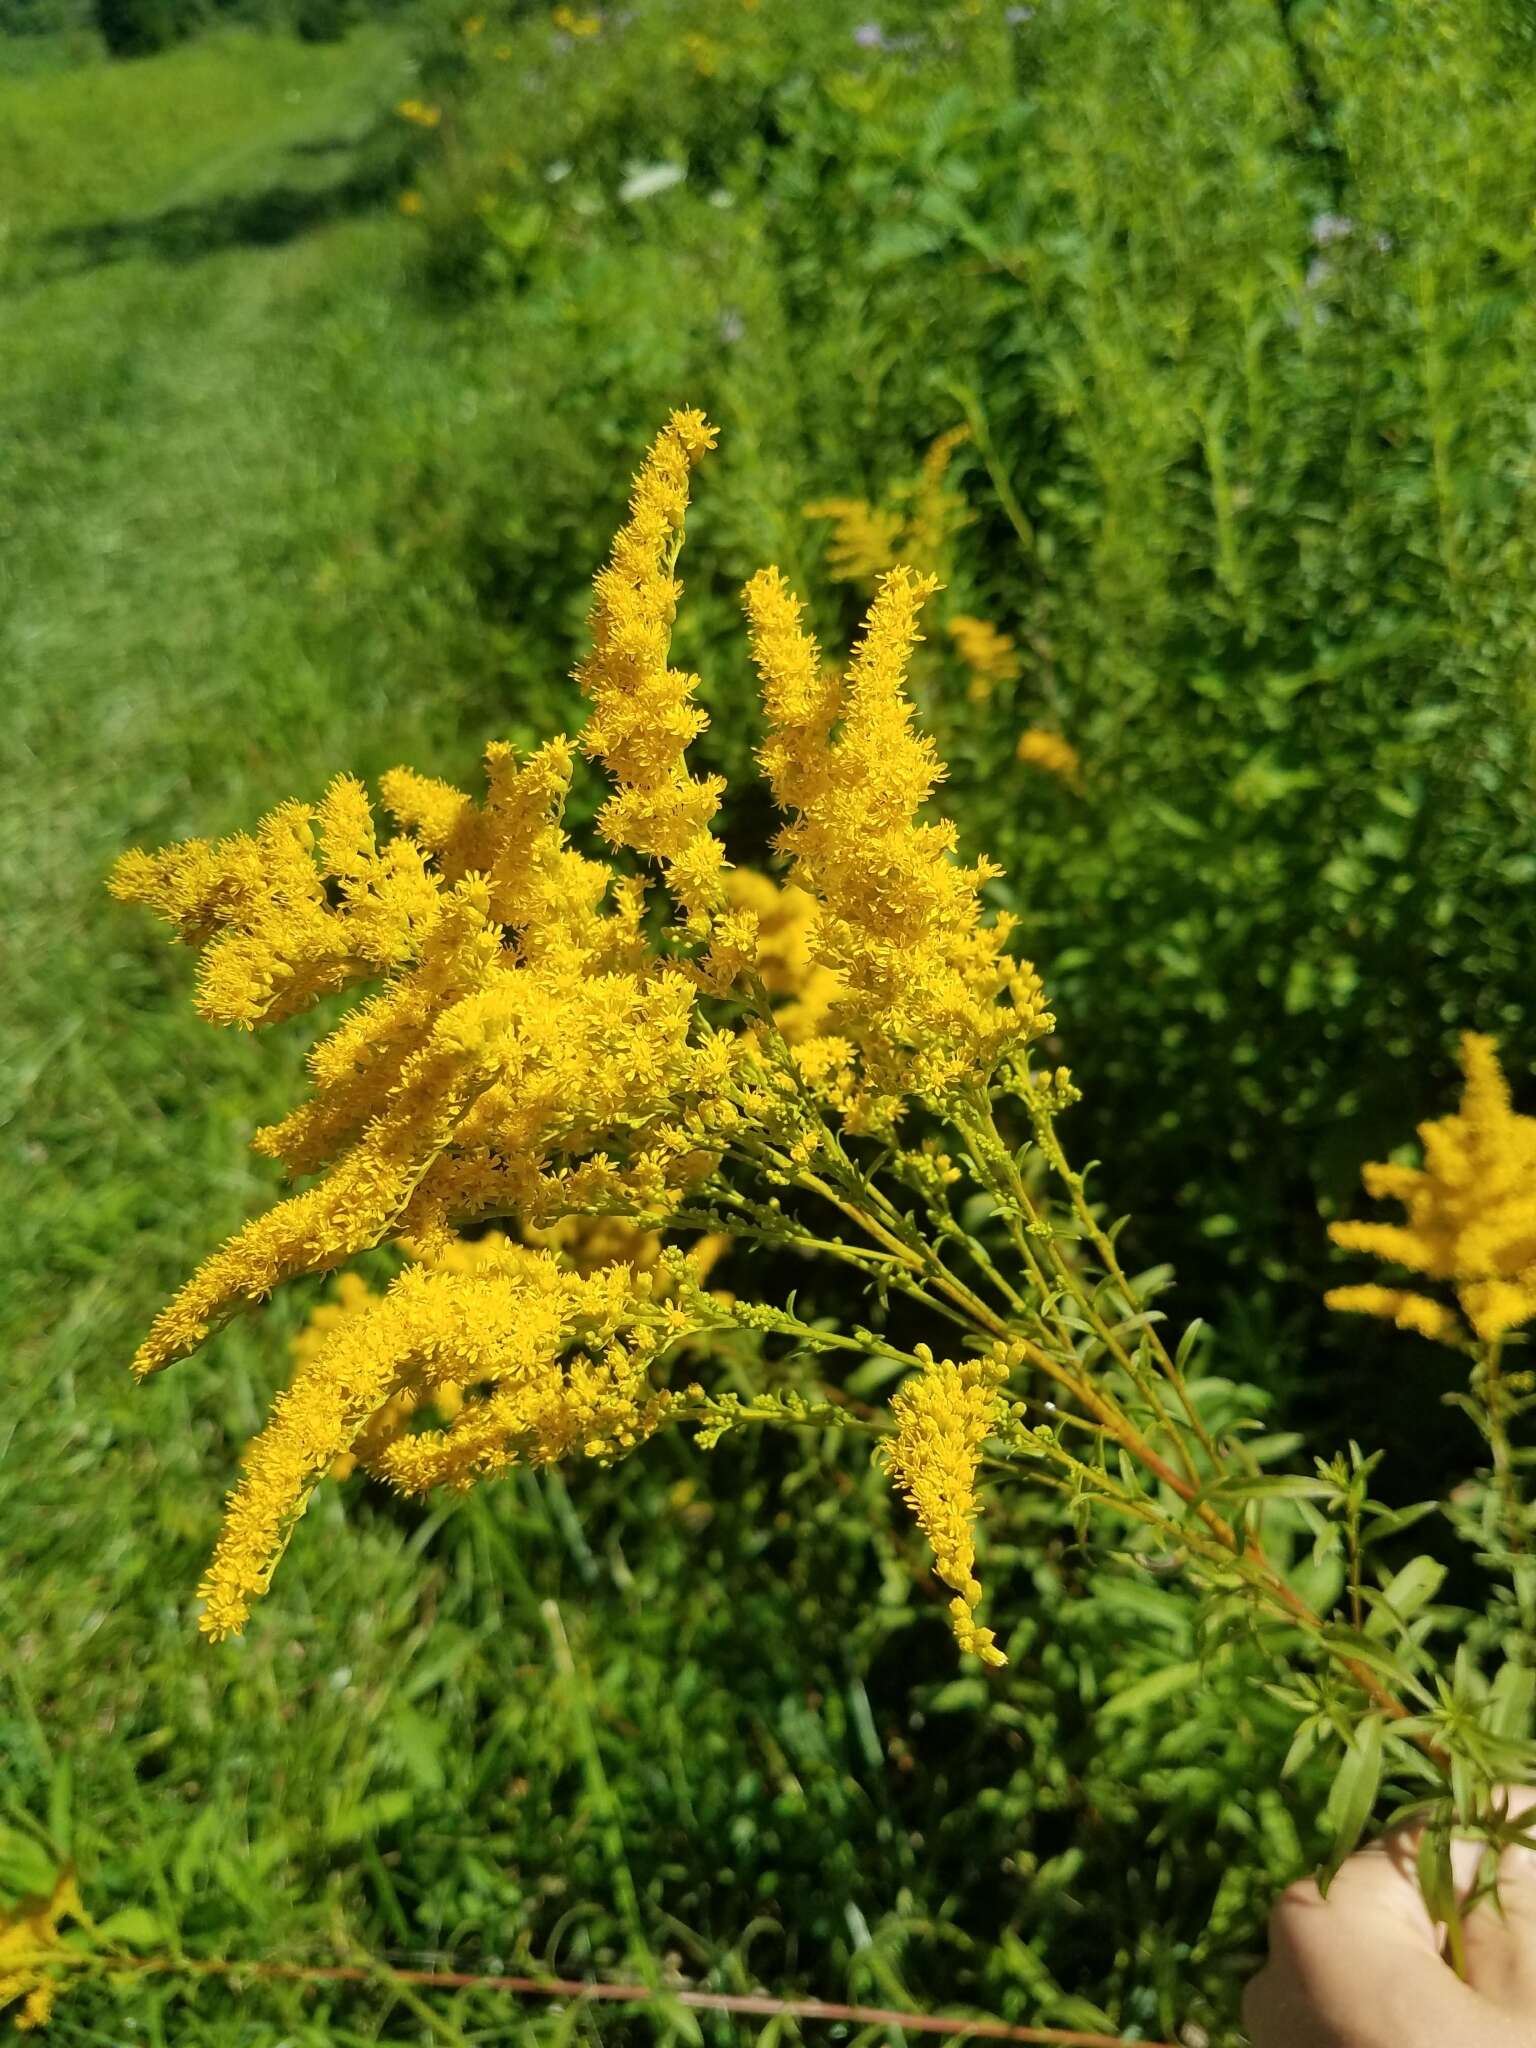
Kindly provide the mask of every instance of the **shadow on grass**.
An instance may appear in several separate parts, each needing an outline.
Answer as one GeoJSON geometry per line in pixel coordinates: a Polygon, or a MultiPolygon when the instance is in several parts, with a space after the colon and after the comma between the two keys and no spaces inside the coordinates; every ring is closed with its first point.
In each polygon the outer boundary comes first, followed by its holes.
{"type": "MultiPolygon", "coordinates": [[[[64,278],[139,256],[176,264],[191,263],[235,247],[275,247],[336,221],[374,208],[392,199],[407,181],[409,155],[396,148],[372,151],[345,175],[320,184],[280,181],[258,190],[228,193],[167,208],[155,213],[55,229],[31,241],[28,282],[38,283],[64,278]]],[[[294,146],[293,154],[312,158],[367,147],[343,138],[326,141],[311,140],[294,146]]]]}

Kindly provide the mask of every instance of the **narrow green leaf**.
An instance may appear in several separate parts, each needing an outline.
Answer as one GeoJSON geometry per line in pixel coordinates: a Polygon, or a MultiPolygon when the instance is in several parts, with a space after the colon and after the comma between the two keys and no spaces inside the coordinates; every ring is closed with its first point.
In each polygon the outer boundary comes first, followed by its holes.
{"type": "Polygon", "coordinates": [[[98,1925],[96,1932],[108,1945],[140,1950],[150,1949],[164,1943],[167,1937],[164,1923],[159,1916],[144,1906],[128,1906],[112,1914],[98,1925]]]}
{"type": "Polygon", "coordinates": [[[1308,1760],[1316,1747],[1325,1725],[1321,1716],[1313,1715],[1301,1723],[1294,1735],[1281,1769],[1281,1778],[1285,1779],[1295,1775],[1308,1760]]]}
{"type": "Polygon", "coordinates": [[[1536,1702],[1536,1670],[1508,1662],[1492,1681],[1489,1723],[1494,1733],[1513,1740],[1526,1739],[1530,1730],[1533,1706],[1536,1702]]]}
{"type": "Polygon", "coordinates": [[[1323,1879],[1323,1889],[1357,1845],[1372,1812],[1380,1782],[1383,1753],[1383,1733],[1380,1718],[1372,1715],[1361,1722],[1348,1746],[1329,1795],[1326,1816],[1334,1836],[1323,1879]]]}
{"type": "Polygon", "coordinates": [[[1379,1641],[1364,1634],[1341,1626],[1328,1626],[1323,1631],[1323,1638],[1330,1648],[1359,1662],[1389,1678],[1394,1684],[1413,1693],[1415,1697],[1429,1705],[1430,1696],[1408,1665],[1379,1641]]]}
{"type": "Polygon", "coordinates": [[[1285,1499],[1294,1500],[1313,1500],[1331,1497],[1337,1490],[1332,1481],[1321,1478],[1309,1478],[1301,1474],[1257,1474],[1253,1475],[1231,1475],[1205,1489],[1201,1498],[1207,1502],[1285,1499]]]}
{"type": "Polygon", "coordinates": [[[1424,1831],[1417,1854],[1417,1872],[1419,1885],[1432,1919],[1443,1925],[1448,1921],[1456,1907],[1456,1891],[1451,1863],[1449,1834],[1443,1829],[1432,1827],[1424,1831]]]}
{"type": "Polygon", "coordinates": [[[1372,1636],[1383,1636],[1398,1622],[1405,1621],[1431,1600],[1438,1591],[1446,1575],[1445,1568],[1426,1554],[1414,1558],[1394,1575],[1377,1599],[1377,1603],[1366,1623],[1366,1633],[1372,1636]]]}
{"type": "Polygon", "coordinates": [[[1189,1661],[1163,1667],[1112,1695],[1098,1710],[1096,1718],[1101,1722],[1129,1717],[1162,1700],[1189,1689],[1200,1682],[1202,1667],[1199,1662],[1189,1661]]]}
{"type": "Polygon", "coordinates": [[[1362,1532],[1363,1542],[1370,1545],[1402,1532],[1427,1515],[1435,1511],[1438,1504],[1432,1501],[1419,1503],[1373,1517],[1366,1523],[1362,1532]]]}

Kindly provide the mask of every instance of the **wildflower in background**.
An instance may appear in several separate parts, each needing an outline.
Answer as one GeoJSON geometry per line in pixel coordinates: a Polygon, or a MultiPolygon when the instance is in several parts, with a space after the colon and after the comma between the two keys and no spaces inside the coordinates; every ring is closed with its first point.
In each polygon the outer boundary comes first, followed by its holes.
{"type": "Polygon", "coordinates": [[[947,488],[947,476],[956,450],[970,440],[971,429],[964,422],[938,435],[926,452],[914,494],[914,504],[903,545],[903,557],[919,567],[936,574],[942,573],[944,550],[959,521],[957,515],[963,507],[963,499],[947,488]]]}
{"type": "Polygon", "coordinates": [[[401,194],[397,202],[399,211],[407,217],[418,217],[424,210],[424,202],[420,191],[408,190],[401,194]]]}
{"type": "Polygon", "coordinates": [[[465,19],[462,25],[462,34],[468,39],[473,39],[477,37],[483,32],[485,25],[485,18],[480,15],[471,15],[465,19]]]}
{"type": "Polygon", "coordinates": [[[858,47],[871,50],[882,50],[887,47],[887,43],[884,30],[878,22],[867,21],[856,26],[852,32],[853,40],[858,47]]]}
{"type": "Polygon", "coordinates": [[[964,500],[946,487],[946,477],[955,450],[969,438],[970,429],[962,424],[939,435],[928,449],[918,478],[893,493],[911,504],[910,512],[888,506],[877,507],[862,499],[835,497],[814,501],[802,507],[802,517],[834,521],[828,548],[828,571],[835,578],[872,591],[880,578],[900,561],[927,573],[941,574],[946,546],[957,522],[964,500]]]}
{"type": "Polygon", "coordinates": [[[664,192],[685,181],[687,176],[686,166],[670,162],[632,167],[618,189],[618,199],[627,204],[636,203],[664,192]]]}
{"type": "MultiPolygon", "coordinates": [[[[1371,1197],[1399,1201],[1408,1213],[1405,1224],[1348,1221],[1331,1224],[1329,1234],[1340,1249],[1369,1253],[1431,1280],[1450,1284],[1475,1337],[1492,1343],[1536,1315],[1536,1118],[1514,1112],[1493,1037],[1468,1032],[1460,1040],[1465,1086],[1459,1113],[1419,1126],[1424,1155],[1423,1170],[1387,1163],[1366,1164],[1361,1176],[1371,1197]]],[[[1324,1298],[1331,1308],[1377,1315],[1444,1341],[1453,1341],[1461,1329],[1453,1311],[1432,1298],[1398,1288],[1359,1286],[1331,1290],[1324,1298]]]]}
{"type": "Polygon", "coordinates": [[[722,54],[722,45],[710,36],[697,32],[691,32],[684,36],[684,47],[698,76],[706,79],[714,77],[719,70],[722,54]]]}
{"type": "Polygon", "coordinates": [[[21,2000],[21,2010],[12,2017],[17,2031],[29,2031],[46,2025],[58,1993],[56,1980],[36,1958],[61,1945],[59,1927],[62,1920],[83,1918],[83,1909],[72,1870],[61,1871],[49,1896],[25,1898],[10,1910],[0,1910],[0,2009],[21,2000]]]}
{"type": "Polygon", "coordinates": [[[987,621],[967,614],[955,614],[947,621],[947,629],[960,659],[970,671],[968,695],[972,703],[983,703],[989,700],[998,685],[1016,680],[1021,672],[1016,644],[1011,636],[998,630],[987,621]]]}
{"type": "Polygon", "coordinates": [[[938,1575],[956,1594],[949,1610],[958,1644],[994,1667],[1007,1663],[992,1631],[976,1624],[975,1611],[983,1590],[976,1578],[974,1532],[977,1515],[977,1479],[983,1445],[1002,1415],[998,1368],[990,1361],[936,1361],[923,1349],[924,1368],[904,1380],[891,1403],[895,1432],[882,1446],[881,1454],[894,1484],[906,1500],[933,1549],[938,1575]]]}
{"type": "Polygon", "coordinates": [[[774,1022],[789,1044],[800,1045],[823,1036],[827,1018],[843,987],[839,975],[816,959],[811,937],[818,906],[808,891],[791,885],[780,889],[770,878],[750,869],[736,868],[727,876],[727,892],[732,903],[752,911],[758,933],[756,965],[767,995],[776,1000],[774,1022]]]}
{"type": "Polygon", "coordinates": [[[1080,757],[1070,742],[1062,734],[1046,728],[1030,727],[1020,736],[1016,749],[1016,758],[1022,763],[1049,774],[1077,793],[1081,793],[1083,785],[1080,757]]]}
{"type": "Polygon", "coordinates": [[[1317,247],[1325,247],[1349,237],[1354,233],[1356,223],[1349,217],[1325,210],[1314,217],[1310,226],[1310,238],[1317,247]]]}
{"type": "Polygon", "coordinates": [[[438,127],[442,117],[441,110],[438,106],[409,98],[397,104],[396,112],[400,117],[413,124],[430,130],[438,127]]]}
{"type": "Polygon", "coordinates": [[[828,571],[835,579],[869,587],[894,565],[904,523],[899,513],[879,510],[860,499],[829,498],[805,504],[801,512],[806,519],[828,519],[835,523],[828,547],[828,571]]]}
{"type": "Polygon", "coordinates": [[[559,32],[576,39],[588,39],[600,34],[603,24],[601,14],[579,14],[571,6],[561,4],[553,9],[550,17],[552,26],[559,32]]]}

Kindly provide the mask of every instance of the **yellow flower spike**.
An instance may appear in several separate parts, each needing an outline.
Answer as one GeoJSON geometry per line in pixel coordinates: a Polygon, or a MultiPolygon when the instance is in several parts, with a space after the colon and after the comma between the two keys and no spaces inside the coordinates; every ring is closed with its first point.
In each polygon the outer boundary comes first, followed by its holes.
{"type": "Polygon", "coordinates": [[[1327,1290],[1324,1297],[1325,1306],[1339,1312],[1365,1314],[1389,1320],[1401,1329],[1421,1335],[1433,1341],[1454,1345],[1463,1340],[1461,1321],[1452,1309],[1432,1299],[1409,1290],[1395,1289],[1373,1284],[1364,1284],[1327,1290]]]}
{"type": "Polygon", "coordinates": [[[890,1404],[896,1428],[881,1448],[892,1481],[907,1502],[934,1551],[937,1574],[957,1595],[950,1605],[951,1622],[960,1645],[995,1667],[1007,1662],[990,1631],[977,1625],[974,1612],[983,1595],[975,1574],[974,1528],[978,1512],[976,1485],[982,1447],[1000,1417],[1001,1405],[995,1376],[979,1360],[958,1364],[947,1360],[928,1363],[904,1381],[890,1404]]]}
{"type": "Polygon", "coordinates": [[[373,843],[371,816],[359,784],[339,777],[317,809],[286,802],[261,821],[255,838],[242,834],[214,844],[194,839],[152,855],[132,851],[118,861],[109,886],[118,900],[148,906],[202,953],[197,1007],[210,1021],[249,1028],[287,1018],[329,993],[409,960],[438,915],[438,886],[427,873],[419,849],[398,840],[379,854],[373,843]],[[333,906],[328,887],[341,897],[333,906]]]}
{"type": "MultiPolygon", "coordinates": [[[[904,681],[921,605],[936,587],[933,579],[899,567],[884,577],[849,666],[836,736],[825,738],[828,705],[813,693],[815,645],[799,635],[795,604],[772,571],[754,579],[745,596],[753,656],[763,680],[769,736],[763,751],[779,806],[792,814],[776,843],[791,860],[791,880],[816,899],[808,940],[815,960],[840,978],[844,990],[827,1015],[827,1032],[858,1047],[862,1071],[846,1115],[854,1129],[887,1127],[908,1095],[930,1096],[994,1070],[1006,1051],[1049,1028],[1031,971],[1015,970],[1002,955],[1008,924],[982,925],[980,889],[998,871],[984,859],[969,869],[953,861],[954,827],[920,821],[919,813],[943,772],[930,738],[916,732],[904,681]],[[999,1006],[996,996],[1012,987],[1028,994],[1023,1006],[999,1006]]],[[[840,1094],[847,1095],[847,1067],[823,1063],[840,1094]]]]}
{"type": "MultiPolygon", "coordinates": [[[[1380,1163],[1366,1164],[1361,1178],[1372,1197],[1400,1201],[1408,1215],[1404,1224],[1339,1221],[1328,1232],[1339,1248],[1363,1252],[1451,1286],[1476,1337],[1490,1343],[1536,1316],[1536,1118],[1515,1113],[1492,1037],[1466,1032],[1460,1045],[1466,1082],[1459,1113],[1420,1126],[1426,1166],[1421,1170],[1380,1163]]],[[[1365,1286],[1333,1290],[1326,1298],[1330,1306],[1381,1315],[1443,1341],[1453,1341],[1460,1328],[1452,1312],[1427,1298],[1389,1288],[1365,1286]]]]}
{"type": "Polygon", "coordinates": [[[902,548],[906,558],[924,568],[938,570],[947,543],[954,529],[964,500],[944,487],[954,452],[971,439],[971,428],[964,422],[939,434],[926,452],[915,493],[913,511],[902,548]]]}
{"type": "Polygon", "coordinates": [[[673,574],[683,539],[690,469],[715,443],[716,431],[697,411],[676,411],[656,439],[635,482],[627,520],[615,539],[609,563],[597,576],[591,621],[593,651],[574,674],[594,707],[581,739],[585,753],[601,762],[618,787],[599,813],[599,828],[608,843],[657,859],[693,935],[703,936],[722,899],[723,852],[708,829],[725,783],[719,777],[693,778],[685,767],[686,748],[708,722],[694,700],[698,678],[669,667],[670,631],[682,587],[673,574]]]}

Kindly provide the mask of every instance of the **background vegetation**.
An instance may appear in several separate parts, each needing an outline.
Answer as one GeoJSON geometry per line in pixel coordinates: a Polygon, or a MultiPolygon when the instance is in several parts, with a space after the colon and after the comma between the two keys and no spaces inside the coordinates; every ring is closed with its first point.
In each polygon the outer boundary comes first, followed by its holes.
{"type": "MultiPolygon", "coordinates": [[[[100,890],[120,847],[230,829],[342,766],[464,774],[490,734],[525,740],[567,723],[587,589],[642,446],[673,402],[703,404],[725,429],[690,535],[681,654],[705,673],[714,762],[740,771],[751,744],[734,590],[768,558],[811,589],[830,645],[856,616],[804,504],[835,494],[906,512],[926,447],[961,423],[941,546],[948,583],[922,684],[968,844],[999,853],[1085,1095],[1074,1138],[1143,1265],[1172,1264],[1175,1310],[1216,1326],[1207,1369],[1263,1391],[1273,1425],[1388,1448],[1380,1486],[1405,1501],[1446,1484],[1445,1365],[1426,1347],[1324,1322],[1324,1224],[1358,1169],[1448,1102],[1455,1031],[1497,1030],[1518,1084],[1532,1069],[1531,446],[1536,175],[1524,145],[1536,36],[1514,0],[1429,10],[1378,0],[1042,0],[1037,7],[646,2],[628,14],[515,6],[466,15],[325,16],[135,28],[13,0],[0,21],[0,260],[9,371],[0,408],[1,745],[15,788],[0,820],[13,1020],[0,1051],[0,1192],[11,1220],[0,1299],[0,1896],[75,1855],[92,1908],[145,1947],[295,1959],[369,1953],[607,1970],[643,1954],[698,1980],[1227,2041],[1267,1895],[1314,1847],[1319,1786],[1272,1793],[1284,1740],[1234,1662],[1201,1668],[1181,1588],[1096,1567],[1041,1507],[999,1524],[987,1574],[1013,1665],[988,1680],[958,1666],[914,1539],[854,1451],[668,1445],[616,1472],[532,1479],[422,1515],[351,1481],[311,1513],[248,1640],[213,1652],[194,1643],[190,1595],[235,1458],[282,1366],[283,1310],[140,1393],[124,1384],[132,1336],[191,1259],[267,1191],[243,1139],[289,1097],[303,1048],[220,1038],[189,1016],[185,967],[100,890]],[[941,626],[964,611],[1013,636],[1020,672],[980,699],[941,626]],[[1080,787],[1014,760],[1024,726],[1062,732],[1081,757],[1080,787]]],[[[383,1996],[162,1982],[74,1993],[54,2025],[76,2040],[417,2039],[424,2023],[383,1996]]],[[[449,2018],[466,2039],[597,2035],[583,2012],[522,2020],[470,1998],[449,2018]]],[[[685,2025],[605,2013],[604,2040],[685,2025]]],[[[764,820],[744,804],[727,831],[749,856],[764,820]]]]}

